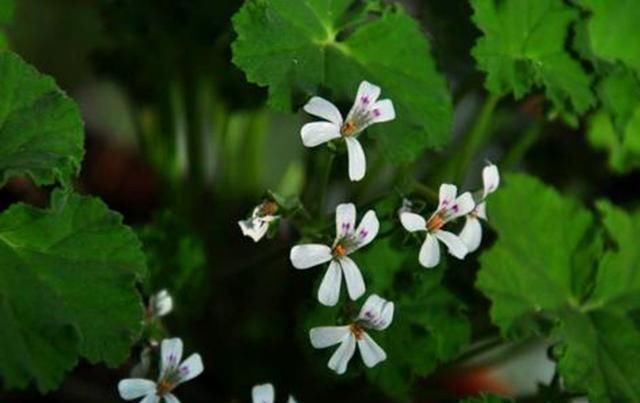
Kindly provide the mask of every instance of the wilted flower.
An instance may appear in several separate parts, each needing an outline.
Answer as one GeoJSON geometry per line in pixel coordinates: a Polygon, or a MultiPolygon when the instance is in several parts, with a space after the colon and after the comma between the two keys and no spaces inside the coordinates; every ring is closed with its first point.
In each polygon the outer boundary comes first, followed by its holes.
{"type": "Polygon", "coordinates": [[[341,137],[346,141],[349,163],[349,176],[352,181],[359,181],[364,177],[366,169],[366,161],[364,151],[356,137],[371,124],[393,120],[395,116],[395,111],[392,103],[389,99],[379,100],[381,88],[366,81],[362,81],[359,86],[355,101],[345,121],[338,108],[332,103],[320,97],[315,96],[308,101],[304,108],[307,113],[326,119],[328,121],[313,122],[305,124],[301,130],[302,143],[308,147],[314,147],[341,137]]]}
{"type": "Polygon", "coordinates": [[[313,347],[320,349],[340,344],[328,362],[328,367],[340,375],[346,371],[347,366],[355,351],[357,345],[365,365],[370,368],[385,360],[387,356],[383,349],[368,335],[367,330],[372,329],[380,331],[385,329],[392,323],[394,311],[394,304],[374,294],[367,299],[355,321],[345,326],[337,326],[317,327],[310,330],[310,339],[313,347]]]}
{"type": "Polygon", "coordinates": [[[467,214],[465,224],[459,235],[460,239],[465,243],[469,252],[477,251],[482,239],[482,228],[480,223],[480,219],[487,220],[486,211],[486,200],[487,196],[497,190],[500,182],[499,172],[497,166],[490,163],[483,169],[482,175],[483,181],[483,188],[482,195],[476,206],[471,212],[467,214]]]}
{"type": "Polygon", "coordinates": [[[250,217],[244,220],[237,221],[242,231],[243,235],[250,237],[256,242],[257,242],[265,236],[269,228],[270,224],[279,218],[276,214],[278,210],[278,205],[274,202],[266,199],[264,202],[254,208],[250,217]]]}
{"type": "Polygon", "coordinates": [[[183,344],[181,339],[175,338],[162,340],[161,347],[160,374],[157,383],[147,379],[138,378],[126,379],[119,382],[118,389],[121,397],[126,400],[131,400],[143,397],[140,403],[158,403],[162,398],[167,403],[179,403],[179,400],[171,393],[178,385],[196,377],[203,371],[203,366],[201,358],[199,354],[193,354],[181,363],[183,351],[183,344]]]}
{"type": "MultiPolygon", "coordinates": [[[[257,385],[252,388],[252,403],[273,403],[275,400],[275,391],[273,385],[269,383],[265,384],[257,385]]],[[[291,396],[288,397],[288,403],[297,403],[295,399],[291,396]]]]}
{"type": "Polygon", "coordinates": [[[305,269],[329,262],[329,267],[320,285],[318,292],[318,298],[321,303],[328,306],[333,306],[338,302],[341,286],[342,276],[344,275],[349,296],[352,300],[356,300],[365,293],[365,284],[358,266],[347,256],[370,243],[377,235],[379,228],[379,222],[374,211],[369,209],[356,229],[356,209],[353,203],[339,204],[336,209],[336,238],[331,246],[320,244],[307,244],[294,246],[291,250],[290,257],[293,266],[298,269],[305,269]]]}
{"type": "Polygon", "coordinates": [[[456,186],[448,184],[444,184],[440,186],[439,197],[439,204],[437,210],[432,214],[428,220],[417,214],[408,212],[401,213],[400,217],[402,224],[406,230],[411,232],[426,231],[426,238],[421,248],[419,255],[419,261],[422,266],[429,268],[434,267],[440,262],[440,248],[438,244],[438,240],[444,243],[448,248],[449,253],[459,259],[463,259],[469,251],[463,241],[456,235],[448,231],[443,230],[444,225],[456,218],[464,215],[472,211],[475,206],[473,199],[470,193],[466,192],[456,198],[457,192],[456,186]]]}

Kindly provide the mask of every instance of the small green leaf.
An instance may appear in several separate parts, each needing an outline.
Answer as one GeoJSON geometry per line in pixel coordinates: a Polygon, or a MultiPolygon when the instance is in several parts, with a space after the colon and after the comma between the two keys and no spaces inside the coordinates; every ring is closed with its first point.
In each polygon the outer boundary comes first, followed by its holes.
{"type": "Polygon", "coordinates": [[[597,264],[596,259],[602,255],[601,229],[595,225],[593,214],[574,200],[563,196],[533,178],[521,175],[507,175],[503,189],[493,195],[488,207],[491,222],[498,234],[498,242],[481,256],[481,267],[476,286],[492,300],[491,317],[505,334],[541,332],[558,343],[554,349],[559,371],[568,389],[577,393],[587,393],[591,401],[603,402],[636,401],[640,399],[640,381],[634,364],[640,357],[640,336],[629,316],[631,310],[640,308],[640,271],[637,247],[634,237],[640,227],[640,215],[633,218],[603,202],[598,205],[604,216],[604,226],[615,246],[597,264]]]}
{"type": "Polygon", "coordinates": [[[442,146],[448,141],[452,117],[451,99],[444,79],[436,70],[435,64],[430,55],[430,46],[419,26],[400,6],[388,6],[374,18],[363,18],[361,14],[347,12],[353,0],[338,0],[330,2],[318,0],[304,0],[292,2],[287,0],[248,0],[233,20],[238,37],[233,45],[234,63],[244,70],[249,81],[269,87],[269,99],[272,106],[286,110],[297,108],[311,96],[325,93],[334,101],[352,102],[359,82],[366,79],[382,87],[382,96],[393,100],[398,118],[391,122],[374,126],[370,130],[381,142],[386,152],[396,163],[414,160],[425,148],[442,146]]]}
{"type": "Polygon", "coordinates": [[[67,186],[78,171],[83,155],[83,126],[77,105],[61,91],[50,77],[41,74],[16,55],[8,51],[0,51],[0,128],[0,186],[4,185],[9,178],[16,175],[28,175],[39,185],[47,185],[59,181],[67,186]]]}
{"type": "Polygon", "coordinates": [[[61,382],[64,373],[72,367],[80,354],[91,362],[103,362],[115,366],[128,357],[130,347],[141,331],[143,309],[135,284],[145,272],[145,263],[140,244],[132,231],[122,224],[120,215],[110,211],[98,199],[57,191],[52,194],[51,208],[44,210],[16,203],[0,215],[0,324],[0,345],[12,347],[2,349],[0,364],[0,375],[7,387],[23,387],[32,380],[43,393],[52,389],[61,382]]]}
{"type": "Polygon", "coordinates": [[[510,92],[518,99],[529,93],[535,88],[544,87],[546,95],[556,109],[562,112],[583,114],[595,101],[590,89],[591,79],[565,49],[565,42],[569,33],[569,27],[577,19],[577,12],[558,0],[471,0],[474,11],[473,20],[484,35],[478,40],[472,52],[480,69],[487,73],[486,88],[496,95],[503,95],[510,92]]]}

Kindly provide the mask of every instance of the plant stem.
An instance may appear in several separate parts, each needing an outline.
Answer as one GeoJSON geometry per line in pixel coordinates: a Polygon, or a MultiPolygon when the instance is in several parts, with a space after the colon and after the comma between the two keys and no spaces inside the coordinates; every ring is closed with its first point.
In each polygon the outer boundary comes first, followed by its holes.
{"type": "Polygon", "coordinates": [[[509,169],[514,168],[517,163],[521,161],[526,153],[536,141],[538,139],[541,130],[543,126],[541,122],[535,122],[532,126],[527,129],[519,138],[515,144],[508,150],[502,161],[502,167],[509,169]]]}
{"type": "Polygon", "coordinates": [[[321,182],[318,195],[318,204],[317,208],[318,214],[322,214],[324,210],[325,201],[331,174],[333,163],[335,156],[335,152],[329,149],[329,155],[327,159],[322,168],[321,177],[321,182]]]}
{"type": "Polygon", "coordinates": [[[488,127],[495,108],[501,97],[496,95],[490,94],[485,100],[471,130],[467,135],[456,160],[456,174],[457,182],[462,182],[469,166],[478,149],[486,143],[489,134],[488,127]]]}
{"type": "Polygon", "coordinates": [[[415,181],[413,185],[413,191],[421,195],[426,198],[437,202],[439,199],[438,191],[437,193],[434,189],[421,183],[417,181],[415,181]]]}

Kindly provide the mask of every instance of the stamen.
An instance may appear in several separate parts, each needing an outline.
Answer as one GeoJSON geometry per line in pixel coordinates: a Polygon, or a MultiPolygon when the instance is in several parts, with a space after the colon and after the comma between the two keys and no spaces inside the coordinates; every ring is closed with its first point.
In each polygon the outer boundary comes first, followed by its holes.
{"type": "Polygon", "coordinates": [[[441,212],[437,212],[428,220],[426,226],[428,231],[431,232],[441,229],[444,226],[445,222],[441,212]]]}
{"type": "Polygon", "coordinates": [[[170,380],[166,379],[161,379],[158,384],[156,390],[157,397],[158,396],[162,396],[170,392],[176,386],[170,380]]]}
{"type": "Polygon", "coordinates": [[[340,132],[342,136],[347,137],[351,136],[352,135],[357,131],[357,127],[355,123],[351,120],[347,120],[343,125],[341,128],[340,132]]]}
{"type": "Polygon", "coordinates": [[[361,340],[364,336],[365,331],[364,330],[359,324],[354,322],[349,327],[351,332],[355,337],[357,340],[361,340]]]}
{"type": "Polygon", "coordinates": [[[341,257],[346,255],[347,250],[345,246],[343,244],[339,243],[334,247],[334,248],[332,252],[333,256],[341,257]]]}

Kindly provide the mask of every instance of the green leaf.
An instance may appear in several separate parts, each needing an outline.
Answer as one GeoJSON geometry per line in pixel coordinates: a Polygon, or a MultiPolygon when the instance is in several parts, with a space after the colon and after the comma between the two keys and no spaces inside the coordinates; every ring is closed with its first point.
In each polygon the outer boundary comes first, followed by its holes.
{"type": "Polygon", "coordinates": [[[399,163],[414,160],[425,148],[442,146],[448,141],[452,117],[451,98],[444,79],[436,70],[435,64],[430,55],[430,47],[419,25],[399,6],[389,6],[373,18],[366,18],[360,13],[351,13],[347,11],[353,0],[308,0],[292,2],[287,0],[248,0],[233,20],[238,37],[233,46],[233,62],[246,72],[249,81],[269,87],[269,101],[272,106],[285,110],[297,108],[312,95],[322,94],[333,100],[352,102],[359,82],[366,79],[382,87],[382,95],[394,102],[398,118],[391,122],[373,126],[370,130],[379,140],[390,158],[399,163]]]}
{"type": "Polygon", "coordinates": [[[577,3],[589,11],[590,15],[587,22],[587,29],[591,51],[598,57],[612,63],[621,62],[640,73],[640,42],[630,39],[640,37],[640,27],[637,23],[640,18],[640,4],[635,0],[618,0],[614,1],[604,0],[576,0],[577,3]]]}
{"type": "Polygon", "coordinates": [[[639,227],[636,220],[602,202],[599,209],[605,214],[604,224],[617,249],[608,251],[599,263],[595,260],[601,255],[602,239],[592,213],[574,200],[563,196],[535,179],[522,175],[507,175],[505,187],[492,196],[488,206],[491,223],[498,233],[498,242],[481,256],[481,267],[476,286],[492,300],[491,317],[506,335],[542,332],[558,342],[556,353],[559,370],[569,390],[579,393],[588,393],[591,401],[635,401],[640,399],[640,380],[631,362],[640,357],[640,337],[629,316],[630,310],[639,308],[637,293],[639,288],[637,257],[633,237],[639,227]]]}
{"type": "Polygon", "coordinates": [[[0,324],[0,345],[12,347],[3,349],[0,361],[0,373],[6,387],[24,387],[33,380],[40,391],[45,392],[52,389],[60,383],[65,372],[72,367],[80,355],[92,362],[103,362],[115,366],[128,357],[130,347],[139,335],[144,312],[135,285],[145,271],[145,263],[140,244],[132,231],[122,224],[120,215],[110,211],[98,199],[57,191],[52,194],[51,208],[44,210],[16,203],[0,215],[0,324]]]}
{"type": "Polygon", "coordinates": [[[4,25],[8,24],[12,21],[15,9],[15,5],[13,0],[0,0],[0,25],[4,25]]]}
{"type": "Polygon", "coordinates": [[[366,373],[373,383],[379,387],[388,395],[403,401],[408,400],[411,387],[418,378],[429,375],[439,363],[444,362],[456,356],[469,340],[470,330],[468,322],[463,312],[464,305],[442,285],[442,270],[427,270],[419,266],[415,250],[411,249],[394,247],[389,237],[376,241],[376,245],[355,256],[367,280],[367,289],[395,302],[394,320],[391,326],[383,332],[377,332],[374,336],[387,353],[388,360],[372,369],[368,369],[366,373]]]}
{"type": "Polygon", "coordinates": [[[570,25],[577,19],[577,12],[558,0],[471,0],[474,11],[473,19],[483,34],[478,40],[472,52],[481,70],[487,73],[486,88],[495,95],[503,95],[511,92],[517,100],[529,93],[535,88],[544,87],[546,96],[558,111],[572,113],[584,113],[595,101],[590,89],[591,79],[565,49],[565,45],[570,25]]]}
{"type": "Polygon", "coordinates": [[[4,185],[9,178],[16,175],[28,175],[39,185],[47,185],[59,181],[67,186],[78,171],[83,155],[83,126],[77,105],[58,88],[52,78],[41,74],[16,55],[8,51],[1,51],[0,56],[0,132],[0,186],[4,185]]]}

